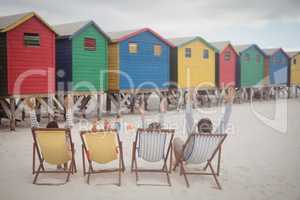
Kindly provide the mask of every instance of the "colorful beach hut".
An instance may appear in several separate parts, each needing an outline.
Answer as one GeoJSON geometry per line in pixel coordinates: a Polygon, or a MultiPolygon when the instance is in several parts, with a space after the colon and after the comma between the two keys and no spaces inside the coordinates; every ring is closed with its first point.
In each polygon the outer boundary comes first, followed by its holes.
{"type": "Polygon", "coordinates": [[[157,33],[148,28],[142,28],[144,29],[118,32],[112,32],[108,33],[111,40],[109,47],[109,89],[112,91],[118,91],[122,90],[125,91],[129,89],[142,89],[151,90],[157,88],[162,89],[167,88],[170,77],[170,49],[173,45],[157,33]]]}
{"type": "Polygon", "coordinates": [[[257,45],[253,44],[251,45],[238,45],[234,46],[234,48],[239,54],[239,63],[237,72],[237,76],[236,80],[239,87],[248,88],[252,87],[261,86],[266,82],[264,82],[265,66],[265,54],[257,45]]]}
{"type": "Polygon", "coordinates": [[[288,52],[287,54],[289,55],[290,61],[290,84],[295,86],[295,85],[299,86],[300,84],[300,51],[296,51],[298,52],[288,52]]]}
{"type": "Polygon", "coordinates": [[[223,41],[221,42],[214,42],[210,43],[218,50],[216,61],[216,84],[221,88],[231,85],[235,86],[236,84],[236,74],[238,65],[238,61],[239,57],[238,54],[233,47],[229,41],[223,41]]]}
{"type": "Polygon", "coordinates": [[[274,86],[286,85],[288,84],[289,60],[289,56],[280,48],[275,48],[273,49],[263,49],[264,52],[266,56],[265,67],[267,72],[269,72],[264,76],[268,77],[268,85],[276,85],[274,86]]]}
{"type": "Polygon", "coordinates": [[[212,45],[202,38],[198,36],[194,37],[190,37],[174,38],[168,40],[175,46],[172,50],[171,55],[171,81],[178,84],[177,85],[178,88],[208,88],[215,87],[215,55],[217,51],[212,45]]]}
{"type": "Polygon", "coordinates": [[[29,12],[20,14],[0,17],[0,96],[31,95],[41,95],[55,92],[55,40],[56,32],[39,16],[33,12],[29,12]]]}
{"type": "Polygon", "coordinates": [[[77,92],[86,92],[105,91],[108,87],[108,75],[107,71],[108,67],[108,36],[99,28],[97,24],[92,21],[84,21],[72,23],[64,24],[53,26],[54,30],[59,34],[56,41],[56,54],[57,76],[57,86],[58,90],[61,90],[77,92]]]}

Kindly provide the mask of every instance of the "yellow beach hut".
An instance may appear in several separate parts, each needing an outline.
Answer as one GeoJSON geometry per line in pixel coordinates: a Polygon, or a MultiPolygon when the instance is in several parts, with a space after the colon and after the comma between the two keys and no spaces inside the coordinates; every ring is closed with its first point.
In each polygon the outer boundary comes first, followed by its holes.
{"type": "Polygon", "coordinates": [[[290,85],[294,86],[296,85],[300,85],[300,51],[298,52],[288,52],[288,54],[290,58],[290,85]]]}
{"type": "Polygon", "coordinates": [[[217,50],[210,44],[202,38],[198,36],[194,37],[190,37],[174,38],[168,40],[175,46],[171,50],[171,72],[170,78],[173,84],[178,88],[200,88],[198,89],[207,88],[215,88],[215,79],[216,75],[215,72],[216,58],[216,54],[217,50]]]}

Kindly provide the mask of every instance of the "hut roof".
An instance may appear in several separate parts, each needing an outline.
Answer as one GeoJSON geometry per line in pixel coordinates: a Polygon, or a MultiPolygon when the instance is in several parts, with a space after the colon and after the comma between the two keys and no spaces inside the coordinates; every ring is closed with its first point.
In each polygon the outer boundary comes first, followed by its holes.
{"type": "Polygon", "coordinates": [[[51,30],[56,33],[51,26],[44,21],[40,16],[33,12],[26,12],[24,13],[17,14],[13,15],[5,16],[0,16],[0,32],[6,32],[11,30],[15,28],[23,23],[29,19],[34,16],[36,17],[51,30]]]}
{"type": "Polygon", "coordinates": [[[282,48],[271,48],[267,49],[263,49],[263,50],[265,54],[265,55],[270,56],[271,56],[277,52],[280,51],[284,53],[286,57],[290,57],[289,56],[282,48]]]}
{"type": "Polygon", "coordinates": [[[298,54],[300,54],[300,51],[289,51],[291,52],[287,52],[287,55],[291,58],[297,55],[298,54]]]}
{"type": "Polygon", "coordinates": [[[236,51],[236,52],[241,53],[253,46],[257,49],[265,56],[266,56],[266,55],[262,49],[260,48],[255,44],[246,44],[242,45],[235,45],[234,48],[236,51]]]}
{"type": "Polygon", "coordinates": [[[220,51],[224,50],[230,43],[230,41],[219,41],[217,42],[211,42],[212,45],[220,51]]]}
{"type": "Polygon", "coordinates": [[[172,47],[174,47],[174,45],[169,41],[162,37],[162,36],[151,29],[149,28],[143,28],[141,29],[129,30],[114,32],[108,32],[107,34],[110,38],[112,42],[121,42],[137,35],[144,32],[149,32],[156,36],[159,39],[169,46],[172,47]]]}
{"type": "Polygon", "coordinates": [[[87,26],[92,25],[102,34],[108,39],[110,39],[109,38],[105,32],[93,21],[91,20],[87,20],[89,21],[82,21],[70,23],[55,25],[53,26],[54,30],[58,33],[60,39],[61,38],[71,38],[78,34],[80,34],[87,26]]]}
{"type": "Polygon", "coordinates": [[[193,36],[189,37],[185,37],[171,38],[169,40],[173,45],[177,47],[181,47],[187,44],[196,40],[198,40],[202,42],[210,48],[214,50],[214,51],[218,51],[215,47],[201,37],[199,36],[193,36]]]}

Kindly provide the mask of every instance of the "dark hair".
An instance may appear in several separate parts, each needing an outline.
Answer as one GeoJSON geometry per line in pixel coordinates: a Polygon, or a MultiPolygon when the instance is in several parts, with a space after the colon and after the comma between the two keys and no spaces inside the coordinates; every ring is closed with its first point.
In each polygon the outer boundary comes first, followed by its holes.
{"type": "Polygon", "coordinates": [[[161,128],[161,124],[157,122],[151,122],[153,123],[149,124],[148,128],[151,129],[160,129],[161,128]]]}
{"type": "Polygon", "coordinates": [[[199,120],[197,127],[198,125],[198,132],[201,133],[211,133],[213,128],[213,125],[210,119],[206,118],[202,118],[204,119],[199,120]]]}
{"type": "Polygon", "coordinates": [[[47,124],[46,128],[59,128],[58,123],[55,121],[51,121],[47,124]]]}

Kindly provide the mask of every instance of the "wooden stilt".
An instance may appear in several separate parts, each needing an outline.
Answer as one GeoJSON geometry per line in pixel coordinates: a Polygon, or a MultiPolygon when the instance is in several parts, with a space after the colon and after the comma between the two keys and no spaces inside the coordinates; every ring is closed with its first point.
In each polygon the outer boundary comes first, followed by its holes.
{"type": "Polygon", "coordinates": [[[144,108],[146,112],[148,109],[148,100],[150,96],[149,92],[148,94],[147,92],[144,96],[143,94],[144,108]]]}
{"type": "Polygon", "coordinates": [[[10,129],[11,131],[15,131],[16,124],[15,115],[15,100],[12,96],[10,99],[10,113],[11,111],[10,116],[10,129]]]}
{"type": "Polygon", "coordinates": [[[135,94],[132,94],[130,98],[130,112],[133,113],[134,113],[135,101],[135,97],[136,99],[135,94]]]}
{"type": "Polygon", "coordinates": [[[35,104],[36,104],[35,108],[36,112],[37,120],[40,124],[41,121],[41,104],[40,103],[37,99],[36,97],[35,99],[35,104]]]}
{"type": "Polygon", "coordinates": [[[55,115],[54,111],[52,116],[51,113],[52,112],[54,107],[53,106],[53,98],[52,97],[48,97],[47,100],[47,105],[48,103],[47,107],[48,119],[49,122],[53,120],[54,120],[55,116],[53,115],[55,115]]]}
{"type": "Polygon", "coordinates": [[[109,93],[107,93],[106,98],[106,110],[107,112],[111,112],[111,94],[109,93]]]}
{"type": "Polygon", "coordinates": [[[117,112],[119,113],[121,109],[121,96],[119,92],[116,97],[117,101],[117,112]]]}
{"type": "Polygon", "coordinates": [[[97,119],[100,120],[102,116],[102,93],[98,93],[100,94],[97,94],[97,119]]]}

